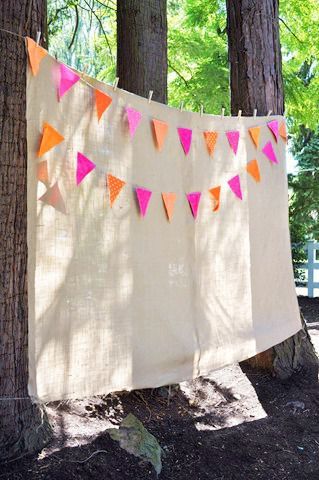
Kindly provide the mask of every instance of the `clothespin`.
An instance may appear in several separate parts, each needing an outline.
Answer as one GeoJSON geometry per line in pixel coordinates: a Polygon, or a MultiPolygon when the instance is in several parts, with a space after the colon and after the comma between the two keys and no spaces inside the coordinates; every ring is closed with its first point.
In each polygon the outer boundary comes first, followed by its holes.
{"type": "Polygon", "coordinates": [[[204,111],[204,109],[202,103],[200,106],[200,115],[202,118],[204,111]]]}
{"type": "Polygon", "coordinates": [[[118,86],[119,81],[119,77],[116,77],[113,84],[113,89],[115,92],[118,86]]]}
{"type": "Polygon", "coordinates": [[[254,120],[256,118],[257,114],[257,110],[255,107],[253,114],[254,120]]]}
{"type": "Polygon", "coordinates": [[[238,113],[238,119],[240,119],[242,114],[242,110],[239,110],[238,113]]]}
{"type": "Polygon", "coordinates": [[[148,99],[148,103],[151,103],[152,98],[153,94],[153,90],[150,90],[149,93],[148,99]]]}
{"type": "Polygon", "coordinates": [[[271,115],[272,111],[273,110],[269,110],[267,116],[268,117],[271,115]]]}
{"type": "Polygon", "coordinates": [[[38,31],[37,33],[36,42],[38,44],[38,46],[41,38],[41,31],[38,31]]]}
{"type": "Polygon", "coordinates": [[[180,111],[183,111],[184,103],[184,101],[181,101],[180,106],[180,111]]]}
{"type": "Polygon", "coordinates": [[[223,107],[221,111],[221,118],[224,118],[225,112],[225,108],[223,107]]]}

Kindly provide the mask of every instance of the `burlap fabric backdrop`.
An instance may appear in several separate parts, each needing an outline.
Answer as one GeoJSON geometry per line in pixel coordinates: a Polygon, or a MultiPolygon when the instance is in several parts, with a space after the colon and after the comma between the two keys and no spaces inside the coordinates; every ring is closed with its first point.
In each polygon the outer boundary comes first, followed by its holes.
{"type": "Polygon", "coordinates": [[[246,128],[262,124],[260,146],[273,138],[264,118],[224,118],[181,111],[144,99],[86,77],[91,84],[113,97],[112,103],[98,124],[92,88],[79,81],[58,103],[56,89],[57,62],[48,55],[41,63],[40,73],[34,78],[28,70],[27,85],[28,156],[28,239],[29,337],[30,395],[43,401],[89,396],[118,390],[160,386],[206,374],[211,370],[248,358],[289,337],[301,329],[292,272],[287,209],[288,200],[284,141],[273,142],[280,164],[274,166],[254,146],[246,128]],[[44,122],[49,122],[66,140],[46,154],[51,184],[57,180],[66,204],[67,216],[37,200],[45,191],[44,185],[37,181],[37,152],[44,122]],[[111,210],[105,183],[106,171],[128,182],[111,210]],[[75,181],[76,158],[78,150],[98,165],[77,188],[75,181]],[[155,149],[151,124],[152,117],[169,123],[169,131],[162,153],[155,149]],[[133,186],[149,187],[153,194],[146,217],[141,219],[135,197],[133,186]],[[131,106],[142,112],[143,118],[132,141],[129,135],[124,109],[131,106]],[[167,221],[160,192],[176,192],[177,198],[172,224],[167,221]],[[189,155],[185,157],[176,131],[177,127],[193,128],[193,141],[189,155]],[[194,221],[184,193],[202,191],[198,219],[194,221]],[[203,130],[216,130],[220,133],[214,156],[209,157],[203,135],[203,130]],[[213,213],[207,189],[222,184],[220,211],[213,213]],[[244,201],[237,199],[227,185],[227,180],[240,172],[244,201]],[[224,131],[239,129],[241,137],[237,157],[232,153],[224,131]],[[245,171],[246,162],[256,157],[261,171],[261,184],[256,183],[245,171]]]}

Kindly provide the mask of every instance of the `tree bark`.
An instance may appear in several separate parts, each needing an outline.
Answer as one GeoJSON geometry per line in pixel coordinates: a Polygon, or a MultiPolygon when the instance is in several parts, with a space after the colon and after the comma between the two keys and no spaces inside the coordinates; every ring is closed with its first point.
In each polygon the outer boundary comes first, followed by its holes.
{"type": "MultiPolygon", "coordinates": [[[[27,154],[26,121],[26,53],[23,39],[0,31],[0,49],[1,53],[0,72],[0,254],[1,261],[0,266],[0,461],[39,451],[50,438],[51,430],[44,412],[36,405],[31,403],[27,390],[28,376],[28,312],[27,289],[27,154]]],[[[46,0],[2,0],[0,6],[0,27],[18,34],[36,38],[37,31],[45,32],[46,8],[46,0]]]]}
{"type": "MultiPolygon", "coordinates": [[[[266,115],[270,110],[275,114],[284,114],[284,100],[281,52],[279,35],[278,0],[226,0],[227,8],[227,23],[231,84],[231,113],[236,116],[241,109],[244,115],[251,115],[256,107],[259,115],[266,115]]],[[[312,363],[317,364],[318,360],[304,321],[303,322],[303,329],[297,334],[254,358],[249,361],[252,366],[270,371],[280,378],[287,378],[305,365],[312,363]]]]}
{"type": "Polygon", "coordinates": [[[231,111],[235,116],[241,109],[244,115],[251,115],[256,107],[259,115],[266,115],[270,109],[275,114],[284,114],[284,98],[282,72],[281,50],[279,37],[278,0],[227,0],[227,23],[229,58],[231,74],[230,78],[231,88],[231,111]]]}
{"type": "Polygon", "coordinates": [[[167,0],[126,0],[117,2],[117,75],[119,79],[119,87],[143,97],[148,97],[149,91],[153,90],[153,99],[162,103],[167,103],[167,0]]]}

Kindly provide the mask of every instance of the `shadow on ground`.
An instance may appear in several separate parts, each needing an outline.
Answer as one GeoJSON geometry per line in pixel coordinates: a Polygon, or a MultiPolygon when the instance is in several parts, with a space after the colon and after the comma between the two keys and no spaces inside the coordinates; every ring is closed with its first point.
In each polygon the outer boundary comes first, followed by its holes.
{"type": "MultiPolygon", "coordinates": [[[[168,480],[205,480],[259,479],[266,480],[319,480],[319,397],[318,373],[316,368],[309,368],[283,383],[263,373],[253,371],[246,365],[241,368],[235,365],[214,373],[210,376],[181,384],[180,388],[147,390],[112,395],[79,402],[51,404],[48,409],[55,432],[55,437],[51,445],[35,458],[27,458],[0,466],[0,479],[17,480],[70,480],[75,479],[92,480],[127,479],[134,480],[155,479],[156,475],[150,466],[122,450],[117,443],[111,440],[105,429],[118,424],[125,415],[132,413],[140,419],[148,430],[156,436],[164,451],[163,469],[159,479],[168,480]]],[[[307,308],[302,308],[306,319],[318,327],[319,301],[307,318],[307,308]]]]}

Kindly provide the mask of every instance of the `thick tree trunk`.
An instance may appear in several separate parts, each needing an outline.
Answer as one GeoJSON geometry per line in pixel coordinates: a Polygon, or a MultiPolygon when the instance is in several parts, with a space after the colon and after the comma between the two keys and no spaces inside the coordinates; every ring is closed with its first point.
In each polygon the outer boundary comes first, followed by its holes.
{"type": "MultiPolygon", "coordinates": [[[[227,6],[227,26],[231,75],[231,108],[232,114],[237,115],[239,109],[246,115],[251,115],[256,107],[259,115],[266,115],[270,109],[275,114],[284,114],[284,101],[281,54],[279,35],[278,0],[226,0],[227,6]]],[[[248,362],[253,366],[266,369],[281,378],[287,378],[306,364],[319,362],[316,355],[304,322],[304,327],[299,333],[271,349],[253,358],[248,362]]]]}
{"type": "MultiPolygon", "coordinates": [[[[0,31],[0,49],[1,53],[0,70],[0,256],[1,260],[0,267],[0,461],[40,450],[50,437],[51,431],[45,415],[37,405],[32,404],[28,396],[27,386],[28,378],[28,328],[27,317],[28,311],[27,290],[27,166],[26,119],[26,55],[24,41],[15,36],[0,31]]],[[[0,28],[35,38],[38,31],[45,32],[46,0],[2,0],[0,6],[0,28]]]]}
{"type": "Polygon", "coordinates": [[[153,90],[153,99],[167,104],[167,0],[120,0],[117,4],[117,74],[119,78],[119,86],[126,90],[144,97],[148,97],[149,91],[153,90]]]}

